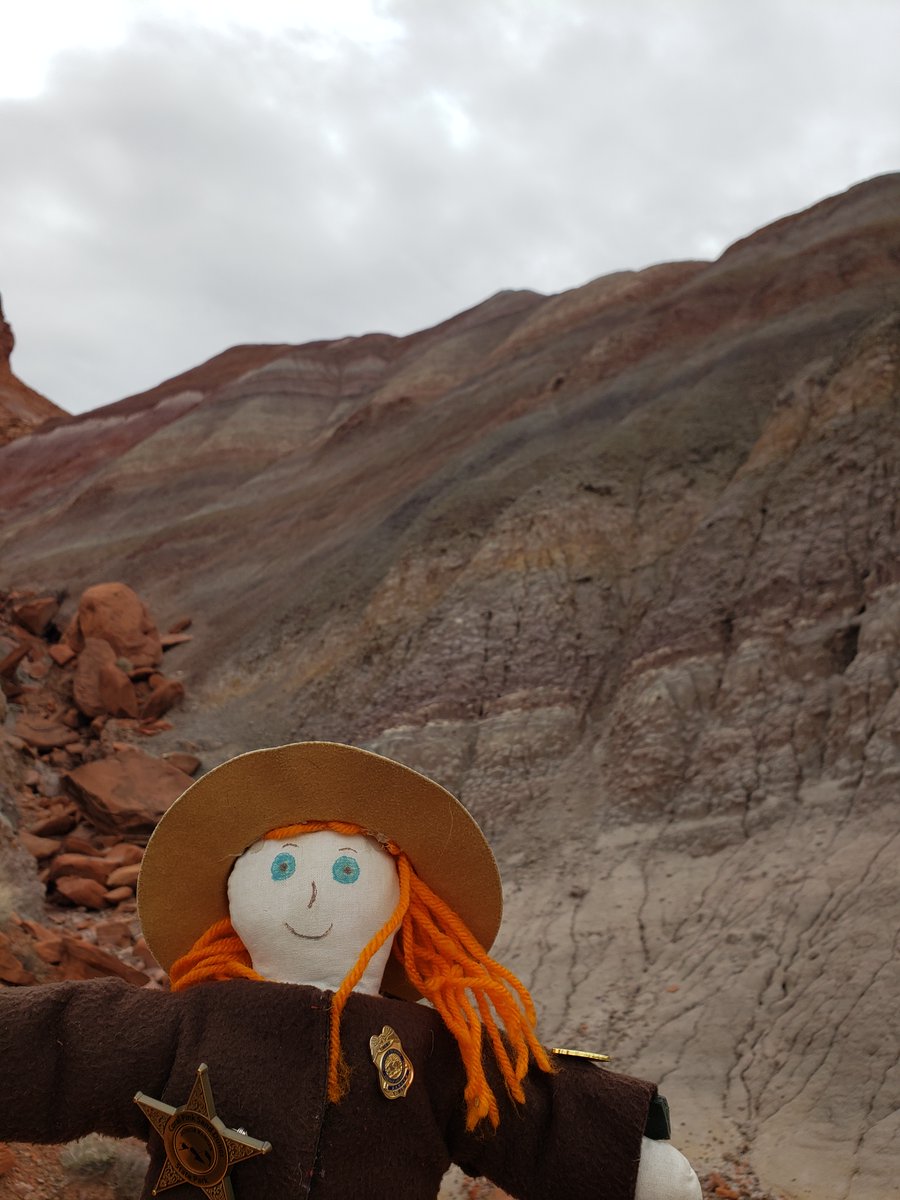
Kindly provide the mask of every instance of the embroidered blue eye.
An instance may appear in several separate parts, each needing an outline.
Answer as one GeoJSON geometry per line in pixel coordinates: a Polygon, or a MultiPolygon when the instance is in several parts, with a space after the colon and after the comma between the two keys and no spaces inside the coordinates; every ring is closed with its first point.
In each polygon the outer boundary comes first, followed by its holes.
{"type": "Polygon", "coordinates": [[[293,875],[296,869],[296,861],[293,855],[286,853],[279,853],[272,862],[271,871],[271,876],[274,881],[278,881],[286,879],[293,875]]]}
{"type": "Polygon", "coordinates": [[[358,880],[360,873],[360,869],[356,860],[347,856],[340,856],[334,863],[332,869],[332,874],[335,881],[344,884],[350,884],[354,883],[358,880]]]}

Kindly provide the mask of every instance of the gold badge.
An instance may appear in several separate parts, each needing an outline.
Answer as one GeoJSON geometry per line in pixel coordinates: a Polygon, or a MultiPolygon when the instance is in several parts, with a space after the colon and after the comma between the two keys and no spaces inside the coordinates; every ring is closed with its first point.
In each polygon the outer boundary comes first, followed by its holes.
{"type": "Polygon", "coordinates": [[[609,1056],[601,1053],[597,1053],[564,1048],[551,1048],[551,1053],[555,1055],[574,1058],[588,1061],[601,1062],[606,1062],[610,1061],[609,1056]]]}
{"type": "Polygon", "coordinates": [[[234,1200],[234,1193],[227,1175],[234,1163],[271,1151],[270,1143],[249,1137],[241,1130],[228,1129],[216,1114],[206,1064],[201,1064],[197,1072],[197,1079],[185,1104],[176,1109],[139,1092],[133,1097],[164,1142],[167,1160],[152,1192],[154,1196],[164,1191],[185,1183],[202,1190],[209,1200],[234,1200]]]}
{"type": "Polygon", "coordinates": [[[397,1033],[389,1026],[384,1026],[381,1034],[370,1038],[370,1049],[372,1060],[376,1067],[382,1092],[389,1100],[405,1096],[414,1078],[413,1066],[403,1050],[397,1033]]]}

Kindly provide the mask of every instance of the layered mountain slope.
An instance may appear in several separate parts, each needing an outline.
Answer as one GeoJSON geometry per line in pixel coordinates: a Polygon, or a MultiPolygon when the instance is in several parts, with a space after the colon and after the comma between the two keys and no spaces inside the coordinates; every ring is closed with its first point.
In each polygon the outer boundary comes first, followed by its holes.
{"type": "Polygon", "coordinates": [[[712,263],[683,263],[609,277],[556,297],[506,292],[437,328],[404,339],[381,335],[306,346],[241,348],[230,372],[182,380],[0,448],[0,556],[5,581],[78,589],[102,577],[123,579],[146,596],[163,621],[191,612],[195,641],[177,650],[193,697],[178,726],[201,748],[207,766],[245,748],[310,736],[362,742],[425,769],[461,795],[487,827],[509,882],[502,952],[526,978],[543,1006],[545,1035],[606,1050],[622,1068],[664,1079],[683,1145],[700,1156],[750,1144],[763,1181],[791,1196],[861,1200],[886,1196],[900,1166],[897,1142],[898,843],[900,596],[897,507],[900,485],[900,176],[885,176],[755,233],[712,263]]]}

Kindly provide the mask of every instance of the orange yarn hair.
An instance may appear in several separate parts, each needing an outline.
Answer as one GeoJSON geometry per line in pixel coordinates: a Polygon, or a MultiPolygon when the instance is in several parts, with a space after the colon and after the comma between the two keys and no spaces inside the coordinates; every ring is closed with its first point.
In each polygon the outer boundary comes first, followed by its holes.
{"type": "MultiPolygon", "coordinates": [[[[347,1091],[350,1073],[340,1047],[340,1023],[345,1003],[375,953],[397,931],[393,949],[413,986],[434,1006],[458,1043],[465,1070],[466,1127],[471,1130],[485,1118],[495,1127],[500,1123],[498,1103],[485,1075],[482,1054],[485,1029],[508,1093],[518,1104],[526,1101],[522,1083],[531,1059],[541,1071],[553,1071],[546,1052],[536,1038],[536,1010],[527,989],[513,974],[489,956],[458,915],[419,878],[405,853],[393,842],[377,839],[396,860],[401,894],[394,912],[368,943],[332,998],[327,1099],[336,1104],[347,1091]]],[[[212,925],[169,970],[173,992],[207,981],[238,978],[263,979],[252,967],[250,956],[228,917],[212,925]]],[[[323,830],[377,837],[355,823],[314,821],[271,830],[263,836],[268,840],[283,841],[290,837],[323,830]]]]}

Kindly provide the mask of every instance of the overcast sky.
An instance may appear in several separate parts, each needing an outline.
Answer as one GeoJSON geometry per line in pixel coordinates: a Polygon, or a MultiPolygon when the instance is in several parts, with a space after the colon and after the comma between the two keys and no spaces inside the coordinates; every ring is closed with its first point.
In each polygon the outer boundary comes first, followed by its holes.
{"type": "Polygon", "coordinates": [[[678,259],[716,257],[733,239],[875,174],[900,169],[900,2],[894,0],[384,0],[33,0],[3,7],[0,63],[0,293],[18,340],[12,366],[21,379],[71,411],[85,410],[147,388],[238,342],[299,342],[382,330],[398,334],[431,325],[505,288],[561,291],[612,271],[678,259]]]}

